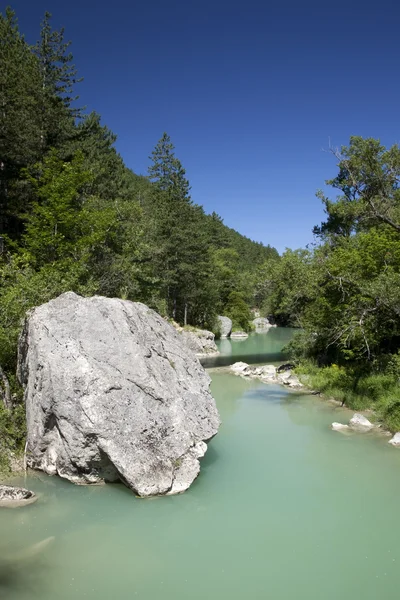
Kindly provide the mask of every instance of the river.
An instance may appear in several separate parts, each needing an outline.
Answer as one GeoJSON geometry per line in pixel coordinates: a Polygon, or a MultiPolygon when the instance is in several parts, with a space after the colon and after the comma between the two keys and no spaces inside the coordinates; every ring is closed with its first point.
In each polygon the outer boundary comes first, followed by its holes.
{"type": "MultiPolygon", "coordinates": [[[[40,474],[20,481],[41,495],[37,503],[22,509],[0,510],[0,598],[7,600],[123,600],[128,599],[162,600],[338,600],[387,600],[398,597],[400,586],[400,547],[398,543],[400,482],[400,452],[387,444],[387,439],[370,434],[346,436],[330,431],[330,422],[349,419],[348,411],[334,407],[314,397],[292,393],[281,387],[263,384],[211,370],[213,391],[223,420],[220,432],[211,442],[198,479],[184,495],[138,500],[122,485],[80,487],[40,474]],[[52,535],[54,541],[40,554],[30,559],[10,558],[24,548],[52,535]]],[[[247,362],[259,362],[260,355],[276,356],[288,332],[273,330],[265,335],[252,335],[248,340],[220,345],[232,357],[248,358],[247,362]]]]}

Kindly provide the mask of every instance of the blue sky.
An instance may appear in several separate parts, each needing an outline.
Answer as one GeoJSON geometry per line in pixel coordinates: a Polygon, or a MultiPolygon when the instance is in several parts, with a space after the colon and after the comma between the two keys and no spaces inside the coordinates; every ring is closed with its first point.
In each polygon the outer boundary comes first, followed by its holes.
{"type": "Polygon", "coordinates": [[[10,3],[29,42],[35,41],[39,33],[39,23],[45,10],[52,12],[54,27],[65,26],[67,39],[71,39],[75,63],[84,81],[76,87],[83,105],[100,113],[103,121],[118,135],[117,148],[128,166],[138,173],[146,173],[149,154],[164,130],[169,133],[192,186],[192,198],[209,212],[215,211],[223,217],[225,223],[251,238],[276,247],[281,252],[286,247],[297,248],[313,241],[311,230],[323,217],[322,206],[314,194],[336,171],[335,160],[326,150],[329,145],[347,144],[351,135],[379,137],[386,146],[398,142],[400,94],[398,29],[400,6],[396,1],[283,1],[167,0],[107,2],[103,0],[16,0],[10,3]]]}

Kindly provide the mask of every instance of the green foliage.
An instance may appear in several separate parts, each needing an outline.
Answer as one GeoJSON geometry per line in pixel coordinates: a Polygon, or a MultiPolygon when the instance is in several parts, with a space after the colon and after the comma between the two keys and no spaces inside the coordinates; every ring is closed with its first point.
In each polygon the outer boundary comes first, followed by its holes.
{"type": "Polygon", "coordinates": [[[227,303],[224,308],[224,312],[232,321],[232,326],[233,330],[241,330],[248,332],[252,330],[252,327],[250,322],[252,317],[251,312],[242,295],[238,292],[230,292],[227,303]]]}
{"type": "Polygon", "coordinates": [[[0,474],[6,474],[9,470],[9,463],[8,459],[10,452],[17,456],[23,453],[25,442],[26,431],[25,416],[25,410],[22,404],[17,405],[12,411],[6,410],[0,403],[0,474]]]}
{"type": "Polygon", "coordinates": [[[356,410],[363,410],[372,409],[378,419],[382,422],[383,426],[393,432],[400,431],[400,384],[398,376],[389,373],[371,372],[363,374],[354,369],[333,364],[327,367],[319,367],[314,361],[304,361],[296,368],[296,372],[302,381],[310,388],[321,393],[325,396],[341,402],[350,408],[356,410]]]}

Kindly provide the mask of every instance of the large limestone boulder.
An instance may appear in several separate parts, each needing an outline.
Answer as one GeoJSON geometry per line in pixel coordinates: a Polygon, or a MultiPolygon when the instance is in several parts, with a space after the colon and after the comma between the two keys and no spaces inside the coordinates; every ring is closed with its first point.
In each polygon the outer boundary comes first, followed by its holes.
{"type": "Polygon", "coordinates": [[[232,331],[232,321],[229,317],[223,316],[218,316],[217,318],[218,320],[221,334],[221,338],[226,338],[230,336],[232,331]]]}
{"type": "Polygon", "coordinates": [[[210,379],[193,353],[185,346],[179,333],[156,313],[143,304],[101,297],[83,298],[70,292],[36,308],[28,316],[20,339],[18,373],[25,390],[27,421],[27,454],[28,466],[58,475],[76,483],[90,483],[122,481],[140,496],[178,493],[188,488],[200,471],[199,459],[207,449],[206,442],[217,433],[220,421],[215,403],[209,391],[210,379]]]}

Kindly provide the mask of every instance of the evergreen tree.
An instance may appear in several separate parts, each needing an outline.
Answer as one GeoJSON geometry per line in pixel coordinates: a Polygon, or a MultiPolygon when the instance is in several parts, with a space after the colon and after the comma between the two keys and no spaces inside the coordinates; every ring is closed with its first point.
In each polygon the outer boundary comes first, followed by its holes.
{"type": "Polygon", "coordinates": [[[159,189],[166,192],[176,200],[181,199],[190,200],[189,191],[190,193],[190,186],[188,181],[185,177],[186,173],[180,162],[175,156],[174,151],[174,147],[168,134],[164,132],[161,138],[158,142],[149,158],[152,162],[148,170],[150,180],[156,184],[159,189]]]}
{"type": "Polygon", "coordinates": [[[52,30],[51,23],[51,14],[46,12],[41,26],[40,39],[34,48],[34,52],[39,62],[41,86],[42,91],[41,98],[40,114],[42,123],[41,142],[43,153],[51,147],[59,146],[72,135],[74,120],[81,116],[82,109],[72,106],[79,96],[74,96],[74,86],[82,80],[76,77],[78,71],[72,63],[73,57],[69,50],[71,42],[64,42],[64,29],[52,30]]]}
{"type": "Polygon", "coordinates": [[[18,192],[14,189],[16,181],[20,178],[20,169],[37,160],[40,147],[40,120],[38,112],[40,93],[39,65],[26,42],[19,32],[15,13],[8,8],[5,15],[0,14],[0,234],[8,233],[12,237],[18,235],[20,228],[20,222],[18,216],[23,207],[23,200],[18,192]]]}

